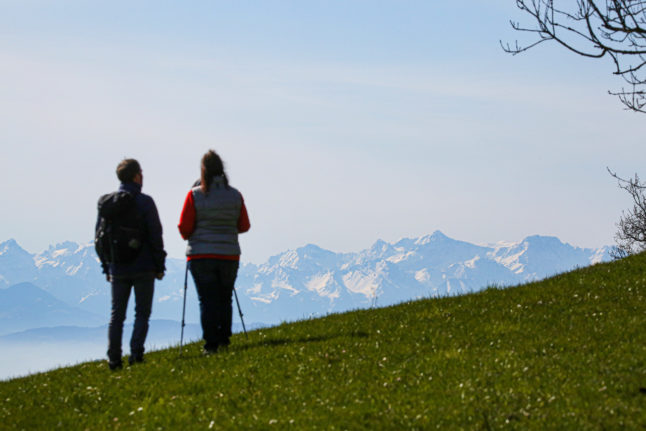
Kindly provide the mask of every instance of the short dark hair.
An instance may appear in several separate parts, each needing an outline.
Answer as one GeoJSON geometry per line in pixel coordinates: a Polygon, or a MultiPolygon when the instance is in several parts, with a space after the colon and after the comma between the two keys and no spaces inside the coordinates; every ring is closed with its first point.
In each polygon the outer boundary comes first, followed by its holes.
{"type": "Polygon", "coordinates": [[[141,172],[140,166],[137,160],[133,159],[123,159],[117,167],[116,172],[118,178],[121,182],[125,183],[134,181],[135,176],[141,172]]]}

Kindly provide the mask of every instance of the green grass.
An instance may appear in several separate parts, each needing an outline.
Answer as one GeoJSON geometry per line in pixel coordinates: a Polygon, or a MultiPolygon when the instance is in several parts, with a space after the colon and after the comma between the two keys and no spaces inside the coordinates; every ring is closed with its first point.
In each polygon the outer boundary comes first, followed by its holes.
{"type": "Polygon", "coordinates": [[[646,395],[639,390],[646,385],[646,253],[619,261],[585,268],[540,282],[507,289],[489,289],[473,295],[417,301],[386,308],[358,311],[289,324],[234,337],[229,351],[202,358],[199,343],[187,346],[181,359],[176,348],[147,354],[147,362],[112,373],[102,360],[0,383],[0,429],[165,429],[510,429],[643,429],[646,425],[646,395]]]}

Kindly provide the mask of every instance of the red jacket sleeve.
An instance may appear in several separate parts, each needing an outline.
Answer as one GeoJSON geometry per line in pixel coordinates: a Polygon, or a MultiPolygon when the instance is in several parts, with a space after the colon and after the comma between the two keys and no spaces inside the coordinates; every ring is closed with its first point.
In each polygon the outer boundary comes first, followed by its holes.
{"type": "Polygon", "coordinates": [[[178,224],[179,231],[183,239],[186,240],[190,237],[193,232],[195,228],[195,220],[196,214],[192,191],[189,192],[185,200],[183,208],[180,217],[179,226],[178,224]]]}
{"type": "Polygon", "coordinates": [[[243,233],[249,231],[250,227],[250,223],[246,207],[244,201],[244,199],[242,199],[242,203],[241,207],[240,214],[238,221],[238,231],[239,233],[243,233]]]}

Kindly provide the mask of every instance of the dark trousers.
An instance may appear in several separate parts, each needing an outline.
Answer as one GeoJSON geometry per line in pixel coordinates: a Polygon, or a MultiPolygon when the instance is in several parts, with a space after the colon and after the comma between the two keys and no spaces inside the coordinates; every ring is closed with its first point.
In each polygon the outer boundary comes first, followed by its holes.
{"type": "Polygon", "coordinates": [[[108,356],[111,361],[120,361],[122,353],[122,339],[124,322],[130,293],[133,287],[135,292],[135,321],[130,342],[131,356],[142,356],[144,352],[144,345],[149,325],[154,289],[154,275],[142,275],[130,277],[120,276],[111,280],[112,299],[111,316],[108,333],[108,356]]]}
{"type": "Polygon", "coordinates": [[[215,259],[195,259],[190,261],[190,270],[195,283],[200,305],[201,322],[206,350],[214,350],[223,345],[228,345],[231,334],[232,316],[232,295],[239,265],[238,261],[215,259]]]}

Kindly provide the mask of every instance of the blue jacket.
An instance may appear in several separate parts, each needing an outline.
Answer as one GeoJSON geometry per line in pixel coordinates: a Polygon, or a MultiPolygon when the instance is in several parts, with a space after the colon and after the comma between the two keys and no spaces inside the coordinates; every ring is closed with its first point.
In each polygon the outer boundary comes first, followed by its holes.
{"type": "MultiPolygon", "coordinates": [[[[137,258],[134,262],[130,263],[109,264],[108,269],[110,275],[115,276],[127,276],[162,273],[165,272],[165,261],[166,253],[164,250],[162,234],[162,228],[157,209],[153,199],[148,195],[141,193],[141,185],[132,182],[120,184],[119,191],[125,191],[134,195],[137,208],[142,216],[144,241],[142,248],[137,258]]],[[[100,221],[100,216],[97,219],[97,228],[100,221]]]]}

